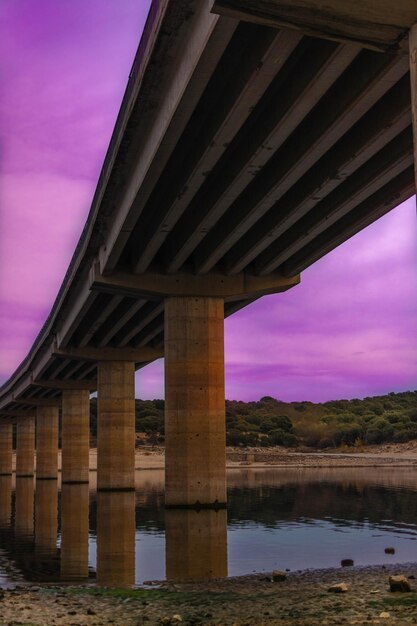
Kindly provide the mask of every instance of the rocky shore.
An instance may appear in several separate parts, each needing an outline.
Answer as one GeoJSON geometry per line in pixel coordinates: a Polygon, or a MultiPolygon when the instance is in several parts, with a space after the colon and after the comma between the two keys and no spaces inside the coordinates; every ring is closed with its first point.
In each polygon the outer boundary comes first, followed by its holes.
{"type": "Polygon", "coordinates": [[[336,569],[289,572],[285,579],[273,583],[270,575],[260,574],[205,582],[169,583],[155,583],[136,589],[99,589],[95,587],[35,586],[23,586],[0,590],[0,624],[10,626],[25,625],[41,626],[53,624],[71,626],[115,625],[138,626],[144,624],[148,626],[179,625],[190,626],[206,624],[233,626],[254,626],[269,625],[284,626],[369,625],[374,624],[399,625],[417,624],[417,564],[365,567],[348,567],[336,569]],[[402,574],[408,578],[412,591],[407,593],[391,592],[389,588],[389,576],[402,574]],[[336,583],[345,583],[347,591],[343,593],[329,593],[329,588],[336,583]]]}
{"type": "MultiPolygon", "coordinates": [[[[335,569],[289,572],[272,583],[272,575],[258,574],[201,582],[174,583],[157,581],[134,589],[109,589],[92,586],[43,585],[19,584],[0,589],[0,625],[17,626],[95,626],[112,624],[116,626],[145,625],[154,626],[214,624],[228,626],[257,626],[266,625],[289,626],[322,626],[382,624],[404,626],[417,623],[417,562],[409,564],[363,567],[352,566],[335,569]],[[411,592],[390,592],[388,579],[392,575],[405,575],[411,586],[411,592]],[[348,591],[341,593],[329,593],[329,587],[342,583],[346,585],[348,591]]],[[[228,468],[253,470],[266,466],[287,467],[279,471],[293,472],[296,466],[302,473],[306,467],[317,467],[317,472],[331,472],[333,467],[364,467],[392,465],[414,468],[417,463],[417,446],[408,444],[345,452],[335,451],[303,453],[279,448],[257,450],[228,449],[228,468]]],[[[163,449],[137,450],[137,467],[143,469],[162,469],[164,461],[163,449]]],[[[94,468],[95,454],[92,450],[92,483],[95,476],[94,468]]]]}

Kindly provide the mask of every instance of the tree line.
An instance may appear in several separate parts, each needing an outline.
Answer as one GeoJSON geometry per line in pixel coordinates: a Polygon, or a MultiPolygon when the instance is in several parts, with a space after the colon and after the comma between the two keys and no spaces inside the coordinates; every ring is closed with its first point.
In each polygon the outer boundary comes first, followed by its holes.
{"type": "MultiPolygon", "coordinates": [[[[389,442],[404,442],[417,438],[417,390],[359,399],[330,401],[323,403],[315,403],[307,401],[286,403],[269,396],[263,397],[259,401],[249,402],[226,400],[226,443],[230,446],[247,446],[266,447],[278,445],[289,447],[302,446],[321,449],[329,447],[352,446],[389,442]]],[[[164,400],[138,400],[136,402],[136,428],[138,444],[164,444],[164,400]]],[[[97,401],[94,397],[91,401],[91,436],[94,441],[97,435],[97,401]]]]}

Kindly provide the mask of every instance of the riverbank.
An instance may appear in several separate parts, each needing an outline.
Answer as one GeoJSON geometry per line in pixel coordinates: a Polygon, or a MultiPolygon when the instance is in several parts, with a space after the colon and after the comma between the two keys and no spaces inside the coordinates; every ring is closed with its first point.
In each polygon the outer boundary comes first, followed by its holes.
{"type": "MultiPolygon", "coordinates": [[[[372,467],[382,467],[386,466],[395,467],[417,467],[417,441],[401,444],[388,444],[376,446],[368,446],[360,449],[356,448],[331,449],[323,451],[300,451],[296,449],[277,446],[272,448],[226,448],[226,468],[251,467],[255,468],[272,467],[372,467]]],[[[136,448],[136,469],[163,469],[165,464],[165,456],[163,447],[147,448],[136,448]]],[[[91,450],[90,467],[94,472],[96,468],[96,450],[91,450]]]]}
{"type": "MultiPolygon", "coordinates": [[[[399,444],[388,444],[365,446],[359,449],[354,447],[338,449],[331,449],[316,451],[287,448],[279,446],[266,448],[237,448],[227,447],[226,452],[226,464],[227,468],[247,467],[260,468],[273,466],[278,467],[373,467],[381,466],[402,467],[417,467],[417,440],[399,444]]],[[[165,452],[163,446],[139,446],[135,452],[135,468],[139,470],[156,469],[163,470],[165,466],[165,452]]],[[[97,448],[90,448],[90,471],[97,472],[97,448]]],[[[61,454],[59,450],[58,459],[58,466],[61,470],[61,454]]],[[[15,453],[13,459],[13,469],[15,469],[15,453]]]]}
{"type": "Polygon", "coordinates": [[[55,624],[59,626],[145,625],[150,626],[174,625],[193,626],[201,624],[248,626],[274,625],[279,626],[319,626],[386,624],[399,626],[417,623],[417,593],[393,593],[389,591],[388,579],[390,575],[401,574],[408,576],[412,588],[416,589],[417,564],[365,567],[356,567],[288,573],[286,581],[272,583],[269,575],[259,574],[199,583],[164,583],[154,588],[150,586],[132,590],[99,589],[92,587],[30,586],[0,591],[0,624],[38,626],[55,624]],[[345,582],[349,591],[336,594],[327,592],[330,585],[345,582]]]}

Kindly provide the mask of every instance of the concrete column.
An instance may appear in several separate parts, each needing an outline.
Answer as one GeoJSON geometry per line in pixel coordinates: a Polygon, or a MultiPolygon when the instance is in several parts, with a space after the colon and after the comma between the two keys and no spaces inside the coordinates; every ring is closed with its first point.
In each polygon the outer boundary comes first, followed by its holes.
{"type": "Polygon", "coordinates": [[[13,454],[12,447],[12,441],[13,425],[10,423],[0,422],[0,475],[12,475],[12,458],[13,454]]]}
{"type": "Polygon", "coordinates": [[[57,479],[58,475],[58,407],[38,407],[37,411],[36,428],[36,479],[57,479]]]}
{"type": "Polygon", "coordinates": [[[134,489],[135,455],[135,407],[134,384],[134,362],[106,361],[98,363],[98,405],[97,426],[98,430],[97,461],[97,490],[124,489],[134,489]]]}
{"type": "Polygon", "coordinates": [[[61,579],[66,581],[73,580],[80,580],[88,578],[88,542],[89,520],[89,487],[88,483],[76,484],[63,483],[61,493],[61,579]]]}
{"type": "Polygon", "coordinates": [[[166,579],[175,581],[198,580],[205,580],[227,576],[227,512],[224,508],[219,510],[203,509],[199,511],[187,509],[167,509],[165,513],[166,543],[166,579]]]}
{"type": "Polygon", "coordinates": [[[34,475],[35,447],[35,420],[31,418],[17,422],[16,445],[16,477],[30,477],[34,475]]]}
{"type": "Polygon", "coordinates": [[[410,29],[409,38],[410,64],[411,94],[411,107],[413,127],[414,143],[414,163],[416,187],[417,191],[417,24],[410,29]]]}
{"type": "Polygon", "coordinates": [[[222,505],[226,503],[224,357],[224,301],[219,298],[197,297],[174,297],[165,299],[165,442],[166,450],[165,473],[166,477],[165,502],[167,506],[222,505]]]}
{"type": "Polygon", "coordinates": [[[16,477],[15,500],[15,534],[21,540],[29,541],[33,538],[34,526],[34,481],[33,477],[26,476],[26,477],[16,477]]]}
{"type": "Polygon", "coordinates": [[[106,586],[132,586],[135,582],[135,493],[131,491],[102,491],[97,493],[97,583],[106,586]]]}
{"type": "Polygon", "coordinates": [[[62,483],[79,483],[88,482],[89,478],[89,439],[90,409],[89,390],[63,390],[62,399],[62,483]]]}

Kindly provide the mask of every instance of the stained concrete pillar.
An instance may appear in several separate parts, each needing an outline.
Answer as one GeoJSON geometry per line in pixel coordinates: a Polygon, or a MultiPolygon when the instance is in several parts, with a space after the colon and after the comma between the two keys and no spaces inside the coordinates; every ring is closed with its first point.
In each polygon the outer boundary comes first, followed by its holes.
{"type": "Polygon", "coordinates": [[[38,407],[37,411],[36,426],[36,479],[57,479],[58,475],[58,407],[38,407]]]}
{"type": "Polygon", "coordinates": [[[121,587],[134,585],[135,579],[135,493],[131,491],[102,491],[97,493],[97,583],[101,585],[121,587]]]}
{"type": "Polygon", "coordinates": [[[134,363],[121,361],[104,361],[98,363],[98,403],[97,426],[98,432],[97,455],[97,490],[124,489],[134,489],[135,483],[134,477],[135,467],[135,406],[134,383],[134,363]]]}
{"type": "Polygon", "coordinates": [[[0,475],[4,475],[4,476],[12,474],[12,457],[13,453],[12,448],[12,443],[13,425],[10,423],[0,422],[0,475]]]}
{"type": "Polygon", "coordinates": [[[222,505],[226,503],[224,357],[224,303],[222,298],[200,297],[173,297],[165,299],[165,446],[166,450],[165,473],[166,477],[165,500],[167,506],[222,505]]]}
{"type": "Polygon", "coordinates": [[[34,475],[35,449],[35,420],[31,418],[17,422],[16,437],[16,477],[30,477],[34,475]]]}
{"type": "Polygon", "coordinates": [[[33,477],[27,476],[16,477],[15,496],[15,535],[21,540],[30,540],[33,538],[34,526],[34,481],[33,477]]]}
{"type": "Polygon", "coordinates": [[[62,430],[61,434],[62,448],[62,483],[79,483],[88,482],[89,478],[89,437],[90,409],[89,390],[64,390],[62,396],[62,430]]]}
{"type": "Polygon", "coordinates": [[[63,483],[61,493],[61,579],[66,581],[75,580],[80,580],[88,578],[88,542],[89,520],[89,484],[85,483],[63,483]]]}
{"type": "Polygon", "coordinates": [[[409,38],[410,66],[411,94],[411,109],[413,126],[414,146],[414,164],[416,187],[417,192],[417,24],[410,29],[409,38]]]}
{"type": "Polygon", "coordinates": [[[166,509],[165,514],[166,556],[166,579],[175,581],[198,580],[207,580],[227,576],[227,512],[224,508],[219,510],[203,509],[199,511],[187,509],[166,509]]]}

